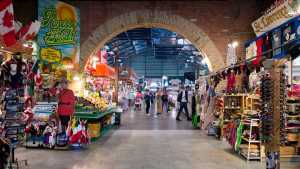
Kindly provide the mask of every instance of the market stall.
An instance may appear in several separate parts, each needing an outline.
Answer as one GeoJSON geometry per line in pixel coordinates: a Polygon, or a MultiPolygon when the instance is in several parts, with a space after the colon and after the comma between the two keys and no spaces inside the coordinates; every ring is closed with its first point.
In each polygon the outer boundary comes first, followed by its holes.
{"type": "Polygon", "coordinates": [[[22,142],[24,134],[24,130],[28,117],[24,110],[26,107],[30,106],[29,102],[31,95],[29,92],[32,87],[34,87],[33,83],[38,79],[34,66],[37,61],[33,45],[35,37],[40,27],[40,22],[37,21],[28,23],[27,25],[20,24],[18,28],[13,24],[14,20],[13,5],[11,1],[1,1],[0,4],[1,8],[0,12],[10,15],[12,17],[5,18],[5,23],[3,17],[1,17],[0,32],[0,94],[1,96],[0,101],[0,168],[11,168],[17,166],[27,165],[27,160],[22,161],[18,161],[15,156],[15,150],[22,142]]]}
{"type": "Polygon", "coordinates": [[[84,74],[80,81],[84,81],[85,83],[82,89],[83,93],[77,96],[77,102],[74,117],[81,120],[86,120],[87,123],[88,133],[92,141],[94,141],[101,136],[105,134],[108,130],[119,126],[121,121],[121,111],[116,105],[113,100],[113,96],[115,92],[115,82],[114,78],[115,76],[115,72],[113,68],[104,63],[101,63],[101,54],[99,54],[100,58],[96,59],[94,58],[98,56],[91,56],[85,67],[84,74]]]}
{"type": "Polygon", "coordinates": [[[255,39],[250,41],[245,44],[246,52],[246,59],[219,70],[209,75],[204,83],[208,86],[203,95],[206,96],[203,105],[202,113],[204,126],[209,123],[215,124],[215,135],[225,138],[236,152],[248,160],[267,160],[267,168],[278,168],[280,160],[295,161],[300,161],[300,152],[299,143],[300,136],[298,104],[299,104],[298,85],[293,82],[292,69],[290,62],[299,56],[299,30],[300,16],[294,16],[270,29],[266,30],[255,39]],[[227,84],[222,91],[214,91],[220,82],[226,80],[227,84]],[[210,93],[214,94],[214,98],[210,93]]]}

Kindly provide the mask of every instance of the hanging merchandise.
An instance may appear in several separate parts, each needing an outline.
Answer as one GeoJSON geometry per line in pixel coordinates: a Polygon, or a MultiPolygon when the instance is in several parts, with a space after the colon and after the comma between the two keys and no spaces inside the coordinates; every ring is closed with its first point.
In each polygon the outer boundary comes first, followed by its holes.
{"type": "Polygon", "coordinates": [[[231,69],[229,69],[227,75],[228,73],[227,78],[227,93],[231,93],[234,92],[235,88],[235,85],[236,81],[234,71],[231,69]]]}
{"type": "Polygon", "coordinates": [[[261,130],[262,135],[261,139],[263,143],[269,143],[273,138],[272,133],[273,125],[273,103],[271,97],[272,97],[273,89],[273,82],[271,79],[269,74],[267,74],[261,78],[261,88],[262,106],[262,112],[261,119],[262,123],[261,130]]]}
{"type": "Polygon", "coordinates": [[[256,53],[255,58],[252,63],[254,64],[252,65],[259,66],[260,61],[261,61],[263,49],[262,51],[263,39],[264,38],[260,38],[258,39],[257,39],[255,43],[257,44],[255,44],[256,46],[256,53]]]}
{"type": "Polygon", "coordinates": [[[236,141],[234,147],[235,150],[238,151],[241,143],[242,141],[242,134],[243,136],[242,132],[244,127],[244,125],[241,121],[238,128],[237,127],[236,141]]]}
{"type": "Polygon", "coordinates": [[[254,90],[259,86],[260,80],[259,74],[255,71],[254,71],[250,74],[249,79],[249,86],[252,91],[254,90]]]}
{"type": "Polygon", "coordinates": [[[255,40],[254,42],[252,42],[245,47],[246,49],[246,59],[249,59],[257,56],[257,48],[255,40]]]}
{"type": "Polygon", "coordinates": [[[15,44],[17,40],[16,41],[14,22],[14,16],[13,5],[11,0],[3,0],[0,4],[1,5],[0,12],[0,19],[1,17],[0,26],[0,35],[2,36],[5,46],[11,46],[15,44]]]}
{"type": "Polygon", "coordinates": [[[281,45],[282,45],[282,41],[281,36],[282,38],[281,34],[282,36],[281,32],[282,33],[280,28],[273,30],[272,33],[272,40],[273,54],[273,58],[278,59],[280,59],[282,57],[283,53],[281,45]]]}
{"type": "Polygon", "coordinates": [[[24,81],[25,77],[23,77],[27,75],[27,68],[26,64],[22,59],[22,57],[20,53],[16,53],[18,54],[14,54],[11,59],[3,63],[2,68],[4,71],[5,76],[7,80],[9,87],[14,89],[22,87],[24,85],[24,81]]]}
{"type": "Polygon", "coordinates": [[[294,59],[299,56],[300,51],[298,47],[300,42],[300,22],[298,17],[292,22],[286,23],[283,28],[283,41],[285,52],[286,54],[290,54],[292,58],[293,59],[294,59]]]}
{"type": "Polygon", "coordinates": [[[271,52],[272,48],[272,45],[270,33],[266,33],[263,37],[262,52],[263,54],[264,52],[265,57],[268,58],[272,58],[272,50],[271,52]]]}
{"type": "Polygon", "coordinates": [[[250,72],[246,64],[242,66],[242,91],[243,93],[247,93],[249,90],[249,78],[250,72]]]}
{"type": "Polygon", "coordinates": [[[286,141],[286,133],[285,124],[286,120],[285,117],[286,111],[287,93],[286,89],[287,83],[287,78],[284,72],[280,72],[280,103],[281,101],[280,108],[280,141],[281,145],[284,145],[286,141]]]}

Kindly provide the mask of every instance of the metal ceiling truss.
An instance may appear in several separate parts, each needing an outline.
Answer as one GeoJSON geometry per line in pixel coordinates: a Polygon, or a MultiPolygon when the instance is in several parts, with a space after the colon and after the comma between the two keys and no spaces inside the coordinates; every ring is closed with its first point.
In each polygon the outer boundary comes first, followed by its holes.
{"type": "MultiPolygon", "coordinates": [[[[164,59],[175,59],[178,65],[176,69],[184,69],[186,63],[195,68],[200,69],[207,69],[207,66],[201,63],[202,58],[201,54],[190,42],[186,40],[181,36],[174,32],[169,31],[164,29],[156,28],[140,28],[136,29],[129,30],[118,35],[108,42],[106,45],[108,48],[108,63],[113,66],[115,62],[116,55],[118,55],[119,61],[123,64],[137,69],[141,69],[141,65],[133,65],[139,63],[132,63],[132,59],[136,57],[144,57],[146,63],[147,57],[152,56],[156,59],[161,60],[163,66],[164,59]]],[[[174,68],[163,67],[164,70],[174,70],[174,68]]]]}

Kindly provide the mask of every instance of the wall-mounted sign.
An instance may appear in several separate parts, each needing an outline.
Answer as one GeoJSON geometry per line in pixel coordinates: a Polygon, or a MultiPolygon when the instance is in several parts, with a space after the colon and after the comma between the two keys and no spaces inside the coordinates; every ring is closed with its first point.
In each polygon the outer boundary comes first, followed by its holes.
{"type": "Polygon", "coordinates": [[[55,0],[39,0],[38,7],[38,18],[41,23],[41,28],[38,34],[38,43],[40,46],[40,51],[42,62],[44,58],[46,62],[59,62],[66,58],[71,59],[73,63],[78,63],[80,54],[80,14],[78,9],[66,3],[55,0]]]}
{"type": "Polygon", "coordinates": [[[270,9],[262,16],[253,22],[252,25],[253,29],[257,36],[261,35],[262,34],[267,31],[268,31],[277,26],[294,17],[299,15],[299,11],[298,7],[300,3],[299,0],[285,0],[270,9]]]}
{"type": "Polygon", "coordinates": [[[40,54],[40,58],[43,60],[47,60],[47,61],[52,63],[53,62],[60,62],[61,60],[61,55],[60,51],[52,48],[42,48],[40,54]]]}

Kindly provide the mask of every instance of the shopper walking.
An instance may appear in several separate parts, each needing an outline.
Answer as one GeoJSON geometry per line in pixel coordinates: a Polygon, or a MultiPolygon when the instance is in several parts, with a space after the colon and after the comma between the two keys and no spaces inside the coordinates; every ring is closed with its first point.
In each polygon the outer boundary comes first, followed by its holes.
{"type": "Polygon", "coordinates": [[[150,112],[148,111],[150,111],[151,101],[151,97],[150,93],[148,89],[146,89],[144,97],[145,102],[146,106],[146,113],[149,117],[150,116],[150,112]]]}
{"type": "Polygon", "coordinates": [[[135,98],[135,109],[140,111],[141,109],[142,100],[143,96],[141,92],[142,91],[138,91],[135,98]]]}
{"type": "Polygon", "coordinates": [[[130,89],[129,96],[129,107],[132,107],[134,104],[135,93],[134,89],[130,89]]]}
{"type": "Polygon", "coordinates": [[[163,88],[162,97],[161,96],[162,100],[162,103],[163,113],[168,113],[168,104],[169,98],[168,93],[166,88],[163,88]]]}
{"type": "Polygon", "coordinates": [[[158,88],[156,96],[156,108],[157,106],[156,111],[157,115],[161,114],[163,110],[162,105],[162,90],[159,88],[158,88]]]}
{"type": "Polygon", "coordinates": [[[189,117],[188,106],[187,108],[188,100],[188,94],[187,87],[185,90],[184,87],[181,87],[181,89],[178,95],[177,100],[178,101],[180,106],[179,111],[176,118],[177,121],[181,121],[180,116],[182,112],[183,108],[184,109],[188,121],[191,121],[191,118],[189,117]]]}

